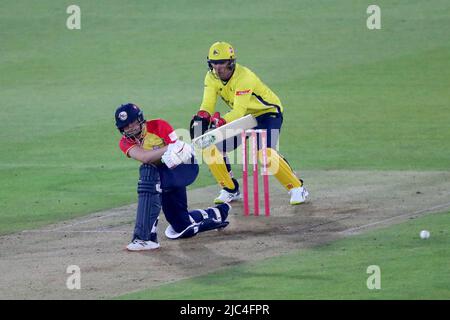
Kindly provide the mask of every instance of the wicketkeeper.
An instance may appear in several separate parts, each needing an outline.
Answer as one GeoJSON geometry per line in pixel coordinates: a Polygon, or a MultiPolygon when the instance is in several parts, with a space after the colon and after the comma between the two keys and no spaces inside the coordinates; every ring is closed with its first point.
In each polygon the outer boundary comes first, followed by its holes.
{"type": "MultiPolygon", "coordinates": [[[[207,62],[209,70],[205,77],[203,99],[200,109],[191,121],[191,139],[195,136],[195,128],[202,127],[200,134],[212,125],[218,127],[249,114],[253,115],[257,121],[256,129],[267,129],[267,143],[268,169],[286,189],[290,194],[290,204],[295,205],[304,203],[309,194],[303,185],[303,181],[296,176],[286,160],[275,150],[278,140],[279,133],[283,122],[283,107],[278,96],[249,69],[236,63],[236,56],[234,48],[227,42],[216,42],[210,47],[207,58],[207,62]],[[218,96],[229,106],[230,111],[223,115],[214,111],[218,96]]],[[[236,137],[234,143],[227,142],[220,145],[204,149],[203,156],[213,175],[222,188],[214,203],[227,203],[240,198],[239,184],[234,178],[226,153],[235,149],[240,143],[240,137],[236,137]]],[[[258,140],[258,156],[261,162],[261,144],[258,140]]]]}
{"type": "Polygon", "coordinates": [[[139,179],[137,188],[138,196],[137,214],[134,232],[131,243],[125,248],[131,251],[158,249],[160,245],[157,238],[157,231],[158,219],[161,207],[169,224],[165,231],[165,235],[170,239],[187,238],[204,231],[225,228],[228,224],[227,218],[230,206],[224,204],[202,210],[196,210],[188,211],[186,187],[194,182],[198,174],[199,169],[194,157],[192,147],[182,141],[178,140],[177,136],[170,124],[161,119],[146,121],[141,110],[134,104],[129,103],[120,106],[115,113],[116,126],[122,135],[119,145],[124,154],[142,163],[139,170],[139,179]]]}

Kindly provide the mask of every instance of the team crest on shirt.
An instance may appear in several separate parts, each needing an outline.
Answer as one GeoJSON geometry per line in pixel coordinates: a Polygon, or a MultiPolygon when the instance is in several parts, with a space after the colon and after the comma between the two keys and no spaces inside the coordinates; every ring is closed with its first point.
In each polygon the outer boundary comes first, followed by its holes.
{"type": "Polygon", "coordinates": [[[125,111],[121,111],[123,112],[120,112],[118,117],[119,117],[120,120],[124,121],[126,120],[128,116],[126,112],[125,111]]]}

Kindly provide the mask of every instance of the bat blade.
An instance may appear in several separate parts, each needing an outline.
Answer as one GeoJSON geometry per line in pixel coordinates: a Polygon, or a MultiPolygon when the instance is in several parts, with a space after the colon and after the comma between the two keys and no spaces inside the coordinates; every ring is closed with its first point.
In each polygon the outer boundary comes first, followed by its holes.
{"type": "Polygon", "coordinates": [[[244,131],[248,129],[254,128],[257,124],[256,119],[252,115],[248,115],[233,121],[218,128],[213,129],[196,138],[192,140],[193,145],[198,148],[204,149],[210,146],[221,142],[229,138],[239,135],[244,131]]]}

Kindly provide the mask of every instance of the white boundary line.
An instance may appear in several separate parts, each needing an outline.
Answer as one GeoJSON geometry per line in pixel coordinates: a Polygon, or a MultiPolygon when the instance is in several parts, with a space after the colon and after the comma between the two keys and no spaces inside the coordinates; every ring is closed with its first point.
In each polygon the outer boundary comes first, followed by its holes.
{"type": "Polygon", "coordinates": [[[450,207],[450,202],[444,204],[438,205],[420,210],[410,213],[403,214],[385,219],[367,224],[360,226],[347,229],[340,232],[338,233],[341,234],[350,234],[354,233],[359,230],[368,228],[377,225],[381,224],[397,219],[410,217],[419,216],[423,213],[436,213],[436,210],[444,209],[450,207]]]}

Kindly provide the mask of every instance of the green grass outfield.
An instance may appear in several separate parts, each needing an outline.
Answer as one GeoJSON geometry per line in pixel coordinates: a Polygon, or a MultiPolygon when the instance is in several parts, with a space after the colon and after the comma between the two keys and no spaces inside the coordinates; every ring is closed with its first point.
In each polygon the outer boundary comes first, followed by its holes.
{"type": "MultiPolygon", "coordinates": [[[[136,198],[137,163],[122,156],[117,146],[119,136],[113,124],[113,111],[121,103],[131,101],[141,106],[148,118],[163,117],[177,128],[186,128],[201,101],[206,54],[211,43],[220,39],[229,41],[237,48],[238,62],[251,68],[279,95],[285,107],[285,120],[281,140],[281,151],[299,172],[305,169],[450,170],[449,90],[450,84],[450,3],[446,0],[376,1],[382,10],[382,30],[370,32],[366,27],[368,1],[267,1],[230,1],[219,6],[210,1],[158,1],[80,0],[76,2],[81,8],[81,30],[71,31],[66,29],[68,1],[0,1],[0,112],[2,116],[0,142],[0,234],[32,228],[133,202],[136,198]]],[[[193,188],[214,183],[203,166],[201,174],[193,188]]]]}
{"type": "Polygon", "coordinates": [[[180,281],[119,297],[121,299],[160,299],[169,300],[184,299],[188,300],[215,299],[227,300],[290,299],[450,299],[450,272],[448,261],[450,254],[450,212],[425,216],[383,229],[376,230],[362,235],[354,236],[325,245],[265,260],[224,269],[207,275],[180,281]],[[367,281],[374,271],[367,273],[367,267],[377,265],[380,269],[380,289],[368,290],[367,281]],[[432,232],[429,239],[423,240],[418,236],[423,228],[432,232]]]}

